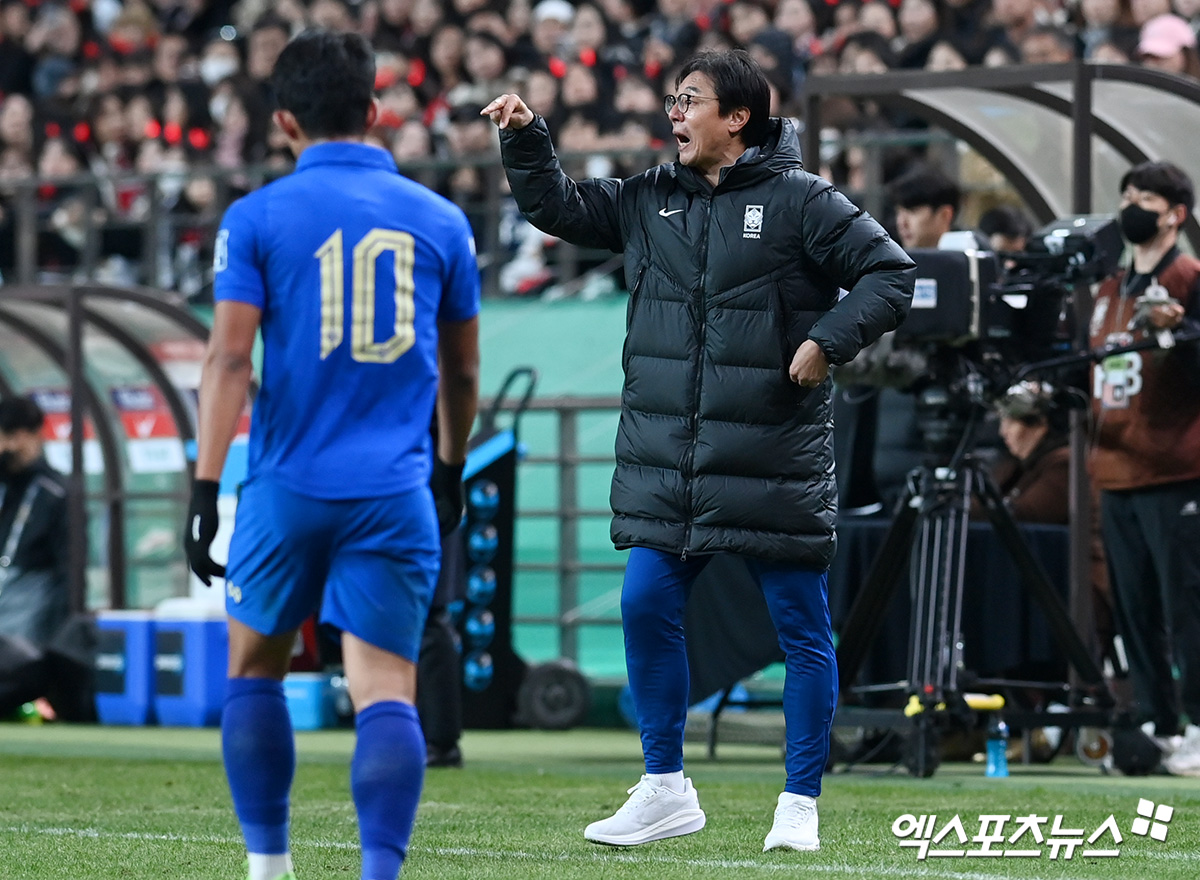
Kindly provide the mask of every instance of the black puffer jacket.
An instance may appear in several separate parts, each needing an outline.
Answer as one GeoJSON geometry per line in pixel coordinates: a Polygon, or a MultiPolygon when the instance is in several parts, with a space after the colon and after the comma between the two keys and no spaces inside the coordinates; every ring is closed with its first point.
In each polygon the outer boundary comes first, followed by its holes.
{"type": "Polygon", "coordinates": [[[645,546],[683,555],[727,551],[825,568],[833,557],[836,508],[829,382],[809,391],[791,382],[787,370],[799,344],[814,339],[832,365],[848,362],[861,348],[903,321],[911,300],[914,264],[876,221],[850,203],[827,182],[802,170],[796,133],[789,121],[773,120],[767,142],[724,170],[715,189],[693,169],[666,163],[631,179],[573,181],[562,173],[542,119],[521,130],[500,132],[503,160],[517,204],[535,226],[571,242],[623,251],[631,290],[623,363],[625,375],[612,493],[612,538],[617,547],[645,546]],[[851,291],[839,302],[839,287],[851,291]]]}

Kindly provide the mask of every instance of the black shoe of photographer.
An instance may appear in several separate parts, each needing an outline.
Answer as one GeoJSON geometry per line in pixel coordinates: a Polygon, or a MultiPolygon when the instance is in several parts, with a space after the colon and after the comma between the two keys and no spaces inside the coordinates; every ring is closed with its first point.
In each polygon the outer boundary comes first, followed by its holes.
{"type": "Polygon", "coordinates": [[[427,744],[426,768],[439,768],[444,767],[459,768],[463,767],[463,758],[460,748],[456,745],[444,749],[427,744]]]}

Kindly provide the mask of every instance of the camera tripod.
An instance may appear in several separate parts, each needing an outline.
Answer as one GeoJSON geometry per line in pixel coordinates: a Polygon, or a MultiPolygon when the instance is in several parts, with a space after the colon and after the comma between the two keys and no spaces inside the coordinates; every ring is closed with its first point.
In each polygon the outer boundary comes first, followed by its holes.
{"type": "MultiPolygon", "coordinates": [[[[922,777],[932,775],[938,764],[936,722],[940,718],[968,715],[965,685],[1026,685],[1039,683],[970,680],[963,664],[962,618],[969,516],[972,497],[980,501],[996,535],[1015,563],[1023,583],[1044,612],[1052,634],[1083,687],[1095,692],[1097,708],[1112,705],[1102,672],[1073,625],[1067,608],[1025,541],[1000,492],[978,458],[958,452],[945,467],[923,466],[912,471],[890,528],[843,626],[837,656],[841,689],[849,692],[885,617],[905,563],[911,554],[912,609],[906,681],[858,690],[903,690],[909,697],[909,714],[915,723],[907,762],[911,773],[922,777]]],[[[1108,711],[1074,712],[1074,723],[1107,725],[1108,711]]],[[[1004,712],[1011,721],[1032,726],[1031,713],[1004,712]]],[[[1054,721],[1068,727],[1073,721],[1057,714],[1054,721]]]]}

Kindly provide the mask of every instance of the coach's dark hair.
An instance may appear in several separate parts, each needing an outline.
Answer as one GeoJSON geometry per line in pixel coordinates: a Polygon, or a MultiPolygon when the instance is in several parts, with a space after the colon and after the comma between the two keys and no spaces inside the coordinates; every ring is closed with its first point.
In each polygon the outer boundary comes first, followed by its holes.
{"type": "Polygon", "coordinates": [[[936,209],[948,204],[957,213],[961,200],[961,191],[956,182],[939,169],[930,165],[919,165],[901,176],[890,185],[889,190],[894,202],[898,207],[909,209],[927,206],[936,209]]]}
{"type": "Polygon", "coordinates": [[[40,431],[44,422],[44,416],[43,412],[36,402],[27,397],[11,397],[0,401],[0,432],[7,433],[19,430],[40,431]]]}
{"type": "Polygon", "coordinates": [[[676,90],[685,78],[694,72],[704,74],[712,81],[718,102],[720,116],[726,116],[739,107],[746,107],[750,112],[749,120],[739,133],[744,146],[761,146],[765,141],[769,126],[770,90],[767,78],[759,65],[744,49],[725,51],[704,51],[693,56],[684,64],[675,81],[676,90]]]}
{"type": "Polygon", "coordinates": [[[1146,162],[1132,168],[1121,179],[1119,189],[1122,194],[1128,186],[1160,195],[1172,205],[1183,205],[1190,215],[1194,206],[1194,185],[1186,173],[1174,164],[1167,162],[1146,162]]]}
{"type": "Polygon", "coordinates": [[[363,134],[366,128],[366,116],[374,94],[375,72],[374,54],[368,41],[360,34],[307,30],[291,40],[279,56],[270,80],[279,108],[291,112],[306,135],[312,138],[324,138],[363,134]]]}

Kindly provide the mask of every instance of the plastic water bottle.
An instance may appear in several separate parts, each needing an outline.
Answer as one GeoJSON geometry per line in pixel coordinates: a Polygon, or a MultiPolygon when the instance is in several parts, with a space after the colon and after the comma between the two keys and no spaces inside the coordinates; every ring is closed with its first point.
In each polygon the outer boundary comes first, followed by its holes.
{"type": "Polygon", "coordinates": [[[985,776],[995,778],[1007,777],[1009,775],[1007,757],[1008,736],[1009,732],[1007,725],[1000,716],[994,716],[988,728],[986,748],[986,765],[985,776]]]}

